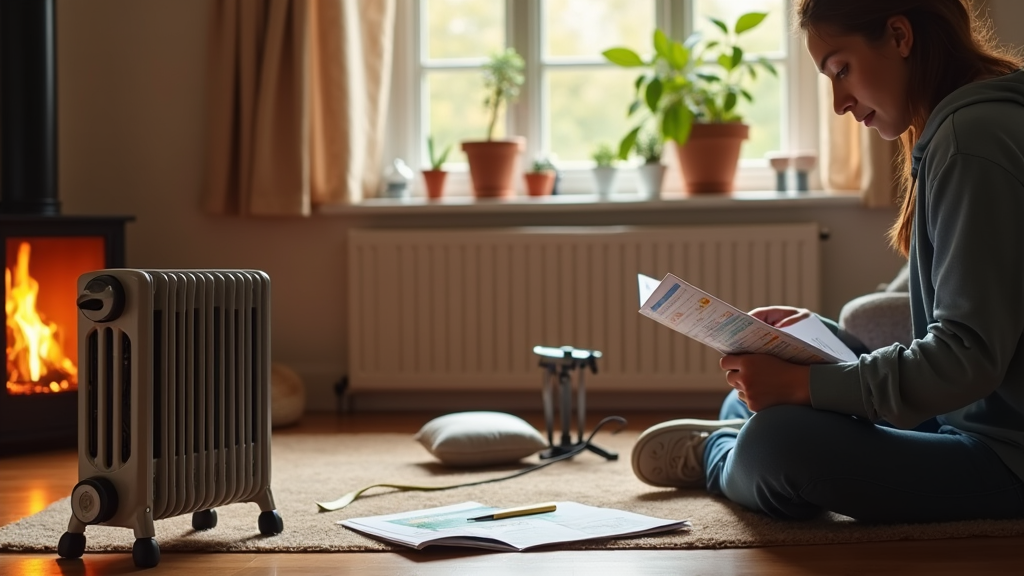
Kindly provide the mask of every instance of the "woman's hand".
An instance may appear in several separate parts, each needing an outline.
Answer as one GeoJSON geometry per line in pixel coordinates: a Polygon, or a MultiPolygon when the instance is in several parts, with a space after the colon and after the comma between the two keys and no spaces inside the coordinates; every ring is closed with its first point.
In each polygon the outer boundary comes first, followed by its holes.
{"type": "Polygon", "coordinates": [[[754,412],[780,404],[810,405],[809,367],[784,361],[774,356],[763,354],[725,355],[720,361],[721,368],[726,371],[726,379],[730,386],[738,390],[740,399],[754,412]]]}
{"type": "Polygon", "coordinates": [[[807,309],[783,306],[758,307],[749,312],[750,315],[770,325],[781,328],[795,324],[809,317],[814,313],[807,309]]]}

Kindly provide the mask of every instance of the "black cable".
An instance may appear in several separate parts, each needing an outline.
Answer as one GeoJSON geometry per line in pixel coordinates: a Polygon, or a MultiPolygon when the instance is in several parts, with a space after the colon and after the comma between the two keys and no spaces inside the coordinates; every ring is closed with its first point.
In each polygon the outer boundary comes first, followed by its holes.
{"type": "Polygon", "coordinates": [[[621,431],[626,426],[626,420],[619,416],[609,416],[602,419],[588,436],[585,441],[573,447],[569,452],[552,458],[546,461],[508,475],[495,478],[445,486],[418,486],[391,484],[384,483],[371,485],[349,493],[334,501],[325,503],[317,502],[320,511],[323,512],[339,510],[354,501],[369,489],[377,487],[386,487],[393,488],[397,491],[439,491],[481,485],[516,478],[543,468],[560,461],[571,458],[585,450],[590,446],[595,435],[606,425],[613,422],[620,424],[619,428],[615,429],[610,433],[615,434],[621,431]]]}

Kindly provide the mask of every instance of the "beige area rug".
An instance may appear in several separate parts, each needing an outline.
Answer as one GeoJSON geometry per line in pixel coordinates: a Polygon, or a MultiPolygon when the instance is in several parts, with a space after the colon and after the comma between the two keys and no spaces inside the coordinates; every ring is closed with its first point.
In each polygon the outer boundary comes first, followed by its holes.
{"type": "MultiPolygon", "coordinates": [[[[373,540],[336,524],[338,520],[474,501],[500,507],[545,501],[571,501],[626,510],[673,520],[688,519],[694,524],[691,531],[558,546],[563,549],[691,549],[932,539],[977,536],[1024,536],[1024,521],[982,521],[907,525],[866,525],[838,516],[805,522],[779,522],[743,509],[722,498],[712,497],[703,492],[653,488],[638,481],[630,469],[629,454],[637,433],[628,431],[615,435],[599,433],[594,443],[620,453],[620,460],[609,462],[589,452],[521,477],[488,485],[433,492],[372,492],[338,512],[319,513],[314,502],[332,500],[353,489],[380,482],[443,485],[503,475],[514,469],[456,470],[442,467],[408,434],[360,434],[280,435],[274,438],[272,489],[286,528],[282,534],[264,538],[257,530],[258,506],[248,503],[218,508],[219,523],[214,529],[201,532],[192,531],[190,514],[156,521],[157,540],[163,551],[391,551],[405,548],[373,540]]],[[[54,551],[71,515],[68,499],[62,499],[41,512],[0,529],[0,551],[54,551]]],[[[92,526],[86,529],[87,551],[130,551],[134,538],[130,529],[92,526]]]]}

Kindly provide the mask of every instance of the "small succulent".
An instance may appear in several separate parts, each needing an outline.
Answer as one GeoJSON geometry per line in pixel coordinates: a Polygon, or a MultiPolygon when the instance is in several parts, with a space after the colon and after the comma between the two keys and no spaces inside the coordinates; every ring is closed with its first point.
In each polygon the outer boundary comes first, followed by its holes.
{"type": "Polygon", "coordinates": [[[554,165],[548,158],[539,158],[534,160],[531,166],[531,172],[557,171],[554,165]]]}
{"type": "Polygon", "coordinates": [[[604,143],[600,143],[592,152],[591,157],[595,162],[597,167],[611,167],[618,155],[611,145],[604,143]]]}
{"type": "Polygon", "coordinates": [[[439,155],[435,155],[435,144],[432,136],[428,136],[427,141],[427,146],[430,163],[432,170],[441,170],[450,152],[452,147],[450,143],[441,151],[439,155]]]}
{"type": "Polygon", "coordinates": [[[649,131],[639,135],[635,141],[633,147],[636,154],[643,158],[646,164],[660,163],[663,147],[663,143],[661,135],[653,131],[649,131]]]}

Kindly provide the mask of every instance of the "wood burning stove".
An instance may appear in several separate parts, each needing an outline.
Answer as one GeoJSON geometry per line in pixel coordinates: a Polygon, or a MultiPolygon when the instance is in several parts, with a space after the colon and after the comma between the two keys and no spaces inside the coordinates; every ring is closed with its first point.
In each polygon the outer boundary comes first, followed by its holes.
{"type": "Polygon", "coordinates": [[[54,0],[5,0],[0,3],[0,145],[0,245],[4,262],[4,282],[0,298],[5,303],[0,316],[5,345],[4,384],[0,389],[0,454],[74,445],[77,434],[77,277],[91,270],[125,266],[125,224],[133,218],[125,216],[61,216],[57,190],[54,0]]]}
{"type": "Polygon", "coordinates": [[[127,217],[95,217],[0,215],[0,245],[4,250],[4,272],[2,324],[5,328],[5,352],[4,387],[0,391],[0,453],[13,453],[60,446],[73,446],[77,431],[77,282],[79,274],[94,270],[124,266],[124,230],[127,217]]]}

